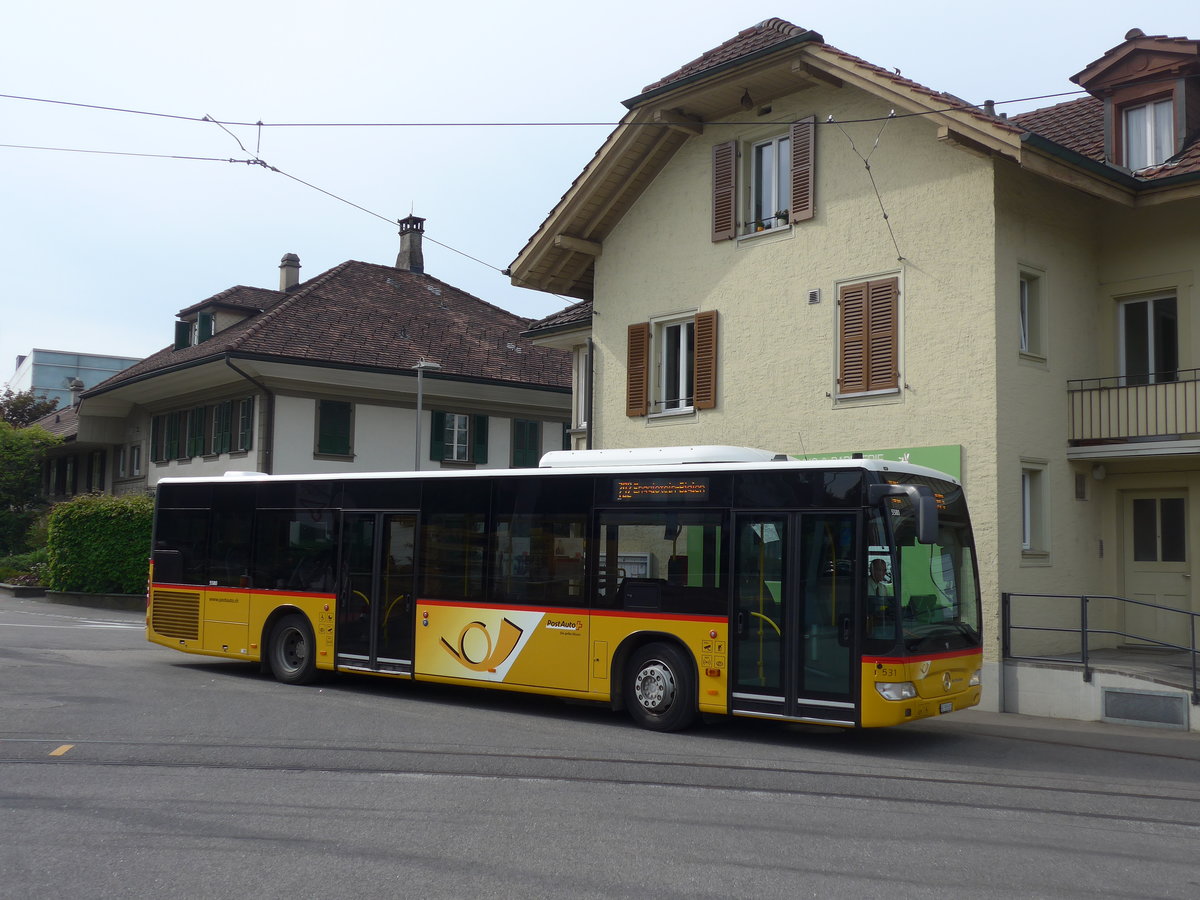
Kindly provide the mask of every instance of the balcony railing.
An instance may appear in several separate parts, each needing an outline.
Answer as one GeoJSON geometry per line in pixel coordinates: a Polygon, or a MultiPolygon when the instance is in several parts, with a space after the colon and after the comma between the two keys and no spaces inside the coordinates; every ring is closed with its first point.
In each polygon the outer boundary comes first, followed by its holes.
{"type": "Polygon", "coordinates": [[[1137,376],[1118,376],[1068,381],[1069,441],[1075,444],[1097,441],[1127,441],[1139,439],[1174,439],[1200,433],[1200,368],[1137,376]]]}

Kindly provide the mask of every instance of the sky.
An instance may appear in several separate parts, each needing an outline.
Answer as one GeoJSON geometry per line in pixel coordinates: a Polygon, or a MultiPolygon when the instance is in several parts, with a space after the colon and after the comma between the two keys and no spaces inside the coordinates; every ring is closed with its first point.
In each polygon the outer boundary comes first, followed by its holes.
{"type": "Polygon", "coordinates": [[[277,288],[282,254],[297,253],[306,279],[349,259],[393,265],[399,244],[395,221],[412,213],[426,218],[425,272],[521,316],[540,318],[574,301],[514,286],[502,275],[626,110],[620,102],[745,28],[774,16],[822,33],[826,42],[938,90],[1013,113],[1072,99],[1019,100],[1078,89],[1068,78],[1121,42],[1129,28],[1200,39],[1200,8],[1184,3],[1133,12],[1126,1],[1011,0],[1004,4],[876,0],[842,4],[628,0],[601,3],[372,0],[210,0],[197,5],[134,0],[63,0],[50,4],[9,4],[0,78],[0,385],[14,374],[17,356],[35,348],[144,357],[172,343],[175,313],[236,284],[277,288]]]}

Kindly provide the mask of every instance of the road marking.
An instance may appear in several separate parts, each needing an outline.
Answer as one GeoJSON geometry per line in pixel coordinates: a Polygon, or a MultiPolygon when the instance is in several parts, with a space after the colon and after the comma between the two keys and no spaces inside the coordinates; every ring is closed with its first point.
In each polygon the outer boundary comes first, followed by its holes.
{"type": "Polygon", "coordinates": [[[64,744],[52,751],[49,755],[56,757],[63,756],[75,746],[72,744],[64,744]]]}

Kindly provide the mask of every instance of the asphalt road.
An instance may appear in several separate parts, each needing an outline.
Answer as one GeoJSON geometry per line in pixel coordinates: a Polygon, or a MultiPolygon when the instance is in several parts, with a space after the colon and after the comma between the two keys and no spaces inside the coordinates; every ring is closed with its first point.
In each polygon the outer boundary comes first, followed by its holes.
{"type": "Polygon", "coordinates": [[[746,720],[718,720],[674,736],[646,732],[606,709],[543,698],[345,676],[314,687],[285,687],[259,674],[256,667],[188,656],[145,643],[141,614],[87,609],[31,600],[0,599],[0,897],[244,898],[824,897],[1200,897],[1200,735],[969,712],[882,732],[819,731],[746,720]]]}

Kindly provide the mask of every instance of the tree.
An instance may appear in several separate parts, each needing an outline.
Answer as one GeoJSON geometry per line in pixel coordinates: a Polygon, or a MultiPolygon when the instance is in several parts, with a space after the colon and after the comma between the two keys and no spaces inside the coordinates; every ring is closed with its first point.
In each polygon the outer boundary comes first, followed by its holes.
{"type": "Polygon", "coordinates": [[[40,464],[46,449],[58,443],[61,439],[38,427],[17,428],[6,422],[0,422],[0,557],[21,550],[27,530],[42,506],[40,464]]]}
{"type": "Polygon", "coordinates": [[[0,399],[0,419],[18,428],[27,426],[56,409],[58,405],[58,399],[48,398],[29,391],[15,392],[10,388],[6,388],[0,399]]]}

